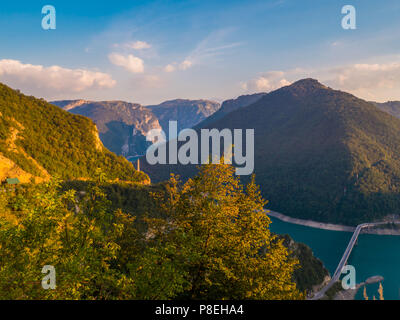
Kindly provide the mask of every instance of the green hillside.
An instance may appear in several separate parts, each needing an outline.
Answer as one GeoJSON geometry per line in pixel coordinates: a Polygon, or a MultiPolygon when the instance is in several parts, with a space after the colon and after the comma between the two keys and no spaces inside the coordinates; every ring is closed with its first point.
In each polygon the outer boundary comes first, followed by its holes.
{"type": "Polygon", "coordinates": [[[33,178],[40,180],[44,180],[56,175],[63,179],[82,178],[91,178],[99,167],[109,179],[118,179],[133,181],[145,181],[149,178],[145,174],[136,171],[132,165],[122,157],[117,156],[106,149],[100,141],[96,127],[91,120],[82,116],[74,115],[48,103],[44,100],[26,96],[0,83],[0,178],[3,179],[12,175],[19,176],[23,182],[33,178]]]}
{"type": "MultiPolygon", "coordinates": [[[[400,120],[380,110],[372,104],[347,93],[331,89],[312,79],[305,79],[270,93],[251,105],[232,112],[209,126],[219,129],[228,128],[255,128],[255,171],[257,183],[261,186],[264,195],[273,210],[296,217],[339,223],[355,224],[376,219],[400,211],[400,120]]],[[[193,167],[183,166],[144,166],[152,179],[163,179],[171,172],[179,173],[184,177],[191,176],[195,171],[193,167]]]]}

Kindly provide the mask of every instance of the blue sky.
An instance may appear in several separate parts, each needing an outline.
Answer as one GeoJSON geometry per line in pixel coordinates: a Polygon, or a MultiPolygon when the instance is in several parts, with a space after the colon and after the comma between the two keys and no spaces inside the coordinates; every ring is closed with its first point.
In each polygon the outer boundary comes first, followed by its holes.
{"type": "Polygon", "coordinates": [[[253,92],[270,91],[304,77],[313,77],[334,88],[349,91],[365,99],[381,101],[400,99],[400,1],[393,0],[378,1],[374,0],[350,1],[324,0],[172,1],[58,1],[17,1],[2,0],[0,15],[0,81],[29,94],[50,100],[59,99],[125,100],[145,104],[157,103],[168,99],[181,98],[222,100],[253,92]],[[342,15],[341,10],[344,5],[353,5],[356,10],[356,30],[344,30],[341,25],[342,15]],[[56,30],[44,30],[41,26],[43,5],[53,5],[56,10],[56,30]]]}

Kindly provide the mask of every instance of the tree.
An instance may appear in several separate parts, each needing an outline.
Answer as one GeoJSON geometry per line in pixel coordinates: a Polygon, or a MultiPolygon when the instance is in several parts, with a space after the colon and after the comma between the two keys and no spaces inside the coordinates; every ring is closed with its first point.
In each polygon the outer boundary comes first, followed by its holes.
{"type": "Polygon", "coordinates": [[[0,299],[175,299],[179,298],[202,299],[299,299],[305,296],[297,290],[292,274],[298,263],[278,238],[269,232],[270,220],[263,210],[265,203],[253,178],[247,186],[241,185],[231,165],[203,165],[198,176],[182,185],[175,176],[155,195],[157,215],[144,218],[145,225],[141,219],[126,214],[119,210],[114,210],[105,192],[105,176],[98,170],[95,181],[88,181],[84,192],[69,191],[61,192],[59,182],[55,180],[37,185],[21,185],[11,193],[0,193],[0,210],[6,213],[0,216],[0,299]],[[45,290],[41,287],[42,269],[46,265],[55,266],[56,275],[56,290],[45,290]]]}
{"type": "Polygon", "coordinates": [[[90,190],[84,202],[92,211],[87,211],[83,205],[78,209],[77,197],[74,191],[70,191],[60,194],[58,181],[53,180],[48,183],[30,187],[26,190],[21,189],[17,195],[9,199],[9,204],[17,219],[16,224],[4,217],[0,217],[0,260],[2,264],[0,270],[0,299],[122,299],[131,297],[131,293],[134,285],[132,280],[128,278],[117,269],[111,267],[112,263],[116,258],[119,247],[114,240],[121,232],[123,226],[109,219],[110,213],[107,209],[105,195],[100,192],[96,183],[90,190]],[[51,265],[56,268],[56,290],[44,290],[41,286],[41,281],[44,275],[40,272],[45,265],[51,265]]]}
{"type": "MultiPolygon", "coordinates": [[[[168,294],[162,298],[172,297],[198,299],[301,299],[305,296],[298,291],[293,280],[293,272],[299,262],[290,257],[290,253],[276,236],[272,235],[269,229],[270,220],[263,210],[265,203],[253,178],[247,186],[243,187],[235,175],[233,166],[223,164],[213,165],[203,165],[195,178],[188,180],[181,188],[178,177],[172,176],[169,182],[166,194],[158,194],[156,197],[164,217],[159,219],[147,219],[148,224],[147,241],[149,249],[137,263],[132,271],[139,283],[145,276],[153,284],[157,283],[167,288],[168,294]],[[148,265],[153,266],[149,275],[149,270],[148,265]]],[[[150,295],[146,298],[156,298],[150,295]]]]}

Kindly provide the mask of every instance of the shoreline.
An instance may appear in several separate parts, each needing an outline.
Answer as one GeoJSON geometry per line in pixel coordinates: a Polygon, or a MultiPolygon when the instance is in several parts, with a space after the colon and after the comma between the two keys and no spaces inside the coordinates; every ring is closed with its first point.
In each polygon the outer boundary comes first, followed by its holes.
{"type": "Polygon", "coordinates": [[[326,223],[318,222],[317,221],[301,219],[297,218],[293,218],[282,214],[271,210],[266,210],[267,215],[278,219],[285,222],[291,223],[319,229],[334,231],[350,232],[354,232],[356,228],[356,227],[326,223]]]}
{"type": "MultiPolygon", "coordinates": [[[[265,210],[267,215],[278,219],[285,222],[294,224],[301,225],[313,228],[327,230],[332,231],[349,232],[353,233],[356,229],[356,227],[349,226],[336,224],[317,222],[317,221],[295,218],[288,216],[282,214],[271,210],[265,210]]],[[[384,229],[380,229],[378,230],[362,230],[361,234],[387,235],[400,235],[400,230],[384,229]]]]}

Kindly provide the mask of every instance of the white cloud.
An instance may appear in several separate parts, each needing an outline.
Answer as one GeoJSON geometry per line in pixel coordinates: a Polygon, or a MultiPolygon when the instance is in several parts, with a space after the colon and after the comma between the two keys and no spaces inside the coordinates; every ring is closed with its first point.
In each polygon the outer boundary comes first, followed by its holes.
{"type": "Polygon", "coordinates": [[[294,69],[283,71],[274,71],[262,73],[253,79],[246,82],[242,83],[242,89],[248,92],[270,91],[289,84],[294,81],[309,77],[314,78],[327,85],[333,88],[349,92],[361,98],[382,101],[393,99],[400,99],[400,60],[398,57],[391,61],[376,63],[361,63],[314,69],[294,69]]]}
{"type": "Polygon", "coordinates": [[[179,69],[184,70],[186,70],[190,68],[191,66],[192,68],[193,62],[187,59],[185,60],[181,63],[180,62],[179,69]]]}
{"type": "Polygon", "coordinates": [[[393,63],[373,64],[357,64],[332,68],[329,70],[328,75],[331,74],[329,82],[339,87],[354,90],[364,89],[385,88],[391,89],[396,87],[400,87],[400,62],[391,62],[393,63]]]}
{"type": "Polygon", "coordinates": [[[242,84],[242,88],[247,91],[254,92],[268,92],[279,88],[283,86],[289,85],[292,83],[285,78],[285,72],[281,71],[271,71],[256,77],[256,78],[242,84]]]}
{"type": "Polygon", "coordinates": [[[40,65],[25,64],[17,60],[3,59],[0,62],[0,79],[10,85],[26,91],[42,94],[46,92],[57,93],[55,92],[72,93],[81,92],[90,89],[102,89],[115,87],[116,82],[109,74],[100,72],[83,69],[70,69],[61,67],[56,65],[48,67],[40,65]]]}
{"type": "Polygon", "coordinates": [[[168,64],[164,69],[165,72],[172,72],[176,70],[176,67],[172,64],[168,64]]]}
{"type": "Polygon", "coordinates": [[[110,61],[110,62],[127,70],[133,73],[143,73],[144,71],[144,64],[143,60],[131,54],[130,54],[126,56],[116,53],[112,53],[108,56],[110,61]]]}
{"type": "Polygon", "coordinates": [[[124,48],[138,50],[148,49],[152,46],[148,43],[144,41],[130,41],[122,44],[119,44],[117,43],[113,45],[114,47],[119,48],[121,47],[124,48]]]}
{"type": "Polygon", "coordinates": [[[168,65],[164,67],[164,71],[169,73],[172,72],[176,71],[178,69],[183,71],[187,70],[193,66],[195,64],[190,60],[186,59],[180,63],[176,63],[176,62],[168,64],[168,65]]]}
{"type": "Polygon", "coordinates": [[[144,41],[138,41],[134,42],[131,42],[126,44],[127,47],[130,48],[137,50],[147,49],[151,48],[151,45],[144,41]]]}

